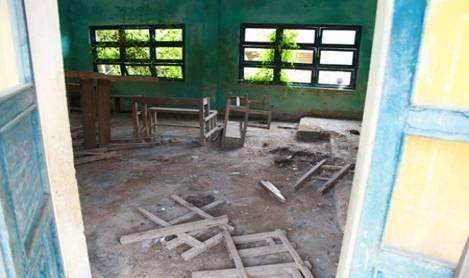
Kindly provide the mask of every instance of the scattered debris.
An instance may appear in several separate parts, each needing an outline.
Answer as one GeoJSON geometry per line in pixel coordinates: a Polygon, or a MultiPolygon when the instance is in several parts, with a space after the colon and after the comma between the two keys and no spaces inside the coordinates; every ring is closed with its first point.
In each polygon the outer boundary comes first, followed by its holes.
{"type": "Polygon", "coordinates": [[[279,189],[269,181],[261,180],[260,183],[264,189],[268,192],[279,201],[282,203],[286,203],[287,201],[287,200],[283,195],[279,189]]]}
{"type": "Polygon", "coordinates": [[[75,160],[75,164],[76,166],[80,165],[97,161],[110,159],[118,157],[118,153],[114,151],[110,152],[104,153],[97,153],[93,155],[85,156],[76,158],[75,160]]]}
{"type": "Polygon", "coordinates": [[[293,187],[293,191],[295,192],[299,190],[303,185],[306,180],[317,171],[318,171],[323,164],[327,161],[327,159],[323,159],[304,174],[299,178],[293,187]]]}
{"type": "Polygon", "coordinates": [[[284,129],[290,129],[297,130],[299,125],[300,124],[292,124],[290,125],[284,124],[282,125],[278,125],[277,128],[284,129]]]}
{"type": "Polygon", "coordinates": [[[305,263],[293,247],[291,243],[288,239],[284,230],[277,230],[272,232],[235,236],[231,236],[227,231],[223,232],[230,257],[234,260],[236,268],[232,269],[215,270],[207,271],[198,271],[192,273],[192,278],[216,278],[221,277],[225,278],[250,277],[255,277],[259,276],[266,277],[300,277],[313,278],[313,275],[308,267],[309,263],[305,263]],[[250,257],[257,257],[281,253],[288,252],[293,259],[294,263],[283,263],[267,265],[244,267],[241,258],[250,257]],[[254,247],[242,249],[237,249],[236,245],[252,244],[261,242],[266,243],[266,246],[254,247]],[[281,243],[277,244],[274,239],[278,239],[281,243]]]}
{"type": "Polygon", "coordinates": [[[349,130],[348,130],[350,134],[355,135],[360,135],[360,131],[359,130],[351,129],[349,130]]]}

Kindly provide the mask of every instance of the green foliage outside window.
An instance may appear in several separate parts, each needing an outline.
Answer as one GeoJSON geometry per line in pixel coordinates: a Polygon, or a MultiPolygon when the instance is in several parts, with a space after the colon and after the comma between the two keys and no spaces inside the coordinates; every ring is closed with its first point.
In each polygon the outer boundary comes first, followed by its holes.
{"type": "MultiPolygon", "coordinates": [[[[133,43],[150,43],[150,29],[126,29],[124,32],[125,54],[127,59],[135,59],[148,60],[149,65],[156,66],[157,76],[159,77],[175,79],[183,79],[183,71],[181,65],[169,66],[158,66],[155,60],[151,60],[150,53],[150,47],[143,47],[129,46],[133,43]]],[[[183,42],[183,34],[182,29],[155,29],[155,37],[157,42],[183,42]]],[[[156,60],[183,60],[183,47],[157,47],[156,52],[156,60]]],[[[96,51],[97,59],[110,60],[117,60],[121,58],[120,47],[96,47],[96,51]]],[[[95,30],[96,42],[120,42],[119,30],[95,30]]],[[[131,75],[152,76],[150,66],[126,65],[127,72],[131,75]]],[[[118,73],[113,68],[112,73],[118,73]]],[[[109,64],[105,69],[111,68],[109,64]]]]}
{"type": "MultiPolygon", "coordinates": [[[[298,48],[296,41],[298,36],[298,32],[293,30],[284,30],[282,36],[280,44],[276,46],[281,54],[281,58],[282,62],[291,63],[293,64],[296,58],[293,49],[298,48]]],[[[266,65],[271,65],[275,58],[275,51],[272,49],[266,49],[260,57],[260,61],[262,62],[263,66],[258,70],[256,74],[249,76],[245,77],[246,80],[254,82],[268,82],[273,81],[274,75],[274,71],[266,65]]],[[[281,71],[280,77],[280,81],[286,83],[290,83],[289,78],[281,71]]],[[[269,36],[269,41],[275,44],[276,38],[276,33],[274,30],[269,36]]]]}

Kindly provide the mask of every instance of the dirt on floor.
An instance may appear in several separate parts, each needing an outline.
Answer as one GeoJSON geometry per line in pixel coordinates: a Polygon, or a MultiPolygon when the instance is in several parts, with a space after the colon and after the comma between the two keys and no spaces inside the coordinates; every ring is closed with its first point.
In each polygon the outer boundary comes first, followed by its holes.
{"type": "MultiPolygon", "coordinates": [[[[223,269],[235,267],[222,243],[186,263],[179,255],[188,247],[180,247],[171,251],[166,250],[157,239],[126,245],[119,244],[118,238],[122,235],[158,227],[141,215],[135,208],[142,207],[168,221],[188,211],[173,202],[169,195],[177,194],[200,207],[214,200],[224,200],[224,204],[210,211],[213,216],[227,215],[235,228],[234,235],[272,231],[278,229],[284,229],[301,257],[310,261],[314,277],[334,277],[339,257],[343,228],[353,172],[349,173],[325,196],[316,191],[317,183],[309,181],[299,192],[290,192],[295,181],[314,164],[324,158],[337,165],[355,162],[359,136],[356,132],[336,133],[330,141],[308,142],[298,142],[295,138],[296,129],[284,128],[293,124],[274,122],[270,130],[249,127],[245,147],[237,149],[222,150],[213,142],[200,147],[193,140],[197,138],[198,130],[167,128],[159,130],[163,144],[154,148],[122,151],[117,159],[107,160],[76,166],[90,260],[94,277],[143,277],[180,278],[191,277],[191,271],[223,269]],[[280,204],[258,185],[260,180],[269,180],[279,188],[288,199],[287,204],[280,204]]],[[[113,138],[131,136],[130,116],[124,114],[113,118],[113,138]]],[[[292,261],[286,254],[243,260],[246,266],[292,261]]],[[[351,130],[359,130],[360,122],[348,122],[351,130]]],[[[72,124],[78,124],[77,115],[72,115],[72,124]]]]}

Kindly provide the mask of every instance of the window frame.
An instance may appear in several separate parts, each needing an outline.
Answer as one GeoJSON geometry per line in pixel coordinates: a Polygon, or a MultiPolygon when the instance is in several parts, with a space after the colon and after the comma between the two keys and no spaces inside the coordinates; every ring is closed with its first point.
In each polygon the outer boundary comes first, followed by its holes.
{"type": "Polygon", "coordinates": [[[153,24],[151,25],[108,25],[90,26],[90,43],[93,59],[93,70],[98,73],[98,65],[119,65],[121,76],[129,76],[126,66],[146,66],[150,67],[151,76],[166,80],[184,81],[186,77],[185,66],[186,55],[185,44],[185,24],[153,24]],[[182,29],[182,41],[156,41],[156,29],[182,29]],[[157,59],[156,47],[178,47],[182,48],[182,59],[157,59]],[[138,30],[136,29],[149,30],[149,41],[145,42],[125,42],[125,30],[138,30]],[[150,59],[126,59],[126,49],[132,47],[150,47],[150,59]],[[157,77],[157,66],[177,66],[181,68],[182,74],[182,78],[157,77]],[[118,30],[119,34],[119,40],[115,42],[102,42],[96,41],[96,30],[118,30]],[[118,47],[120,55],[119,59],[99,59],[97,55],[97,47],[118,47]]]}
{"type": "Polygon", "coordinates": [[[300,87],[324,88],[342,90],[355,90],[359,61],[359,53],[361,37],[361,25],[322,25],[288,24],[259,24],[243,23],[240,27],[239,62],[239,82],[252,84],[285,85],[288,83],[280,81],[281,69],[311,70],[311,83],[291,82],[289,84],[300,87]],[[313,50],[313,64],[281,62],[281,42],[283,31],[292,29],[301,30],[315,30],[315,38],[314,43],[297,43],[298,48],[292,48],[295,50],[313,50]],[[324,30],[352,30],[356,32],[354,45],[340,44],[322,44],[321,40],[324,30]],[[319,70],[336,71],[342,71],[351,72],[351,77],[350,84],[346,86],[327,84],[318,84],[319,70]],[[323,50],[353,52],[352,65],[320,64],[320,54],[323,50]],[[276,37],[275,42],[250,42],[245,40],[245,30],[249,28],[272,29],[276,29],[276,37]],[[274,50],[274,62],[268,63],[257,61],[245,61],[245,48],[266,48],[274,50]],[[252,81],[244,79],[244,67],[255,68],[274,68],[273,81],[252,81]]]}

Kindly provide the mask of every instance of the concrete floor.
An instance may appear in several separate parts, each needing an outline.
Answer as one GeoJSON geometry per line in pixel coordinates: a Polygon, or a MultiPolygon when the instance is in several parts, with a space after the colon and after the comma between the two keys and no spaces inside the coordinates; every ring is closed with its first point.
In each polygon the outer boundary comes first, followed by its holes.
{"type": "MultiPolygon", "coordinates": [[[[173,193],[189,199],[198,206],[204,205],[214,199],[226,201],[224,205],[210,211],[213,216],[227,214],[232,225],[236,226],[235,235],[284,229],[302,257],[312,263],[315,277],[334,277],[339,257],[345,214],[353,174],[349,174],[336,185],[335,189],[323,196],[316,191],[309,181],[302,190],[294,194],[287,193],[297,178],[323,157],[328,156],[338,164],[347,162],[354,163],[359,137],[348,132],[348,128],[359,129],[359,122],[341,122],[340,126],[331,124],[331,129],[337,128],[344,129],[334,134],[331,140],[326,142],[307,143],[295,141],[295,130],[278,128],[286,123],[274,123],[270,130],[249,128],[245,148],[225,151],[212,144],[197,148],[191,141],[192,136],[197,136],[197,130],[173,129],[162,129],[161,133],[166,143],[159,147],[121,152],[120,158],[77,166],[77,175],[91,266],[94,277],[149,277],[180,278],[191,277],[191,271],[217,269],[234,267],[222,243],[188,262],[184,261],[179,255],[185,248],[168,251],[157,241],[147,241],[123,246],[118,241],[119,236],[156,227],[136,211],[137,207],[144,207],[167,221],[187,212],[168,198],[173,193]],[[287,195],[287,204],[280,204],[265,192],[258,184],[261,179],[269,180],[287,195]]],[[[129,116],[124,114],[113,118],[113,137],[128,136],[132,133],[129,116]]],[[[245,266],[291,261],[286,255],[272,255],[267,257],[244,260],[245,266]]],[[[76,114],[72,119],[72,124],[77,122],[76,114]]]]}

